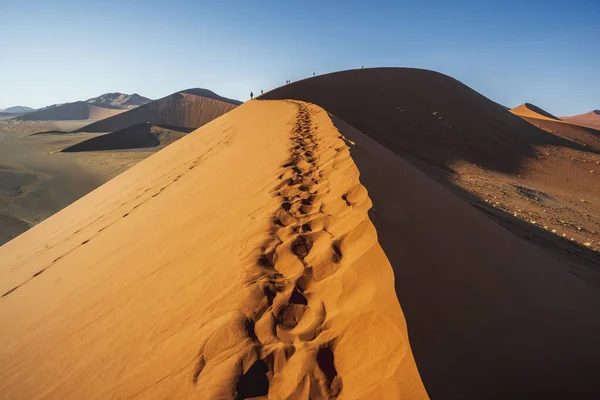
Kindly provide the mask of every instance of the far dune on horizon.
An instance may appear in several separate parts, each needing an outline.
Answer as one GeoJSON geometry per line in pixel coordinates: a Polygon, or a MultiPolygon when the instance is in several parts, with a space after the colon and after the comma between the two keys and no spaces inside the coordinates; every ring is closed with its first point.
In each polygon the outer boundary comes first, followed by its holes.
{"type": "Polygon", "coordinates": [[[560,117],[564,120],[572,123],[591,128],[595,129],[600,131],[600,110],[594,110],[587,113],[572,116],[560,117]]]}

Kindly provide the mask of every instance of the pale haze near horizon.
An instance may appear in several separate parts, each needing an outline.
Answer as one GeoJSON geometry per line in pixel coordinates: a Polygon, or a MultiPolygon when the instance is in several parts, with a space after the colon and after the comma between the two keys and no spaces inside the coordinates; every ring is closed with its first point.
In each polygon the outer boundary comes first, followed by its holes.
{"type": "Polygon", "coordinates": [[[414,67],[435,70],[455,78],[493,100],[510,107],[526,102],[533,103],[556,115],[573,115],[600,108],[600,81],[597,76],[600,59],[597,42],[600,35],[600,2],[584,0],[567,2],[507,1],[502,2],[468,1],[444,2],[440,1],[404,2],[344,2],[337,5],[310,1],[290,5],[267,1],[222,5],[205,2],[103,1],[75,2],[67,1],[23,3],[9,0],[0,2],[0,33],[3,39],[0,67],[0,109],[18,105],[40,108],[51,104],[83,100],[108,92],[136,93],[155,99],[192,86],[206,88],[226,97],[247,101],[251,90],[256,94],[281,85],[286,81],[346,69],[383,66],[414,67]]]}

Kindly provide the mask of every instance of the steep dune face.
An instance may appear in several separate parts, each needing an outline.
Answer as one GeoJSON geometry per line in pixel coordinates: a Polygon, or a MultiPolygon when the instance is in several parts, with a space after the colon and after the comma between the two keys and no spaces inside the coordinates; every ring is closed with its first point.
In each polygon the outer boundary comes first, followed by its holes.
{"type": "Polygon", "coordinates": [[[239,102],[229,102],[229,99],[222,98],[209,91],[205,91],[213,94],[211,98],[195,94],[193,89],[189,91],[179,92],[128,111],[122,114],[91,124],[80,129],[76,132],[111,132],[129,127],[136,124],[148,122],[157,125],[168,125],[186,128],[197,128],[215,119],[236,107],[239,102]]]}
{"type": "Polygon", "coordinates": [[[324,110],[302,102],[261,102],[253,101],[210,123],[145,160],[52,217],[0,248],[0,319],[12,322],[0,329],[0,397],[8,399],[31,398],[249,398],[263,396],[274,398],[422,399],[427,397],[414,362],[402,312],[394,292],[392,269],[377,240],[377,234],[367,214],[372,204],[344,141],[324,110]]]}
{"type": "Polygon", "coordinates": [[[373,203],[371,218],[377,229],[379,240],[394,269],[396,290],[407,320],[411,343],[424,384],[432,398],[449,399],[518,399],[599,398],[600,390],[594,372],[600,369],[600,295],[597,289],[582,279],[585,273],[598,275],[587,267],[578,267],[517,237],[393,153],[343,121],[335,119],[336,125],[347,139],[355,143],[349,148],[360,173],[361,183],[365,186],[373,203]]]}
{"type": "Polygon", "coordinates": [[[260,99],[297,99],[317,104],[373,138],[380,143],[398,153],[424,158],[431,163],[447,166],[458,160],[462,160],[506,172],[516,172],[525,157],[532,153],[532,145],[549,143],[560,144],[565,141],[529,124],[483,96],[450,77],[432,71],[404,68],[376,68],[338,72],[293,83],[267,93],[260,99]]]}
{"type": "Polygon", "coordinates": [[[600,130],[600,110],[593,110],[593,111],[583,114],[572,116],[562,117],[563,120],[576,124],[597,130],[600,130]]]}
{"type": "Polygon", "coordinates": [[[49,121],[72,120],[84,120],[88,119],[93,120],[98,120],[119,114],[126,110],[120,109],[111,109],[100,107],[82,101],[57,105],[56,105],[28,113],[15,119],[19,121],[49,121]]]}
{"type": "Polygon", "coordinates": [[[529,103],[525,103],[521,105],[510,110],[513,114],[518,115],[522,117],[535,118],[549,120],[561,121],[559,118],[536,106],[529,103]]]}

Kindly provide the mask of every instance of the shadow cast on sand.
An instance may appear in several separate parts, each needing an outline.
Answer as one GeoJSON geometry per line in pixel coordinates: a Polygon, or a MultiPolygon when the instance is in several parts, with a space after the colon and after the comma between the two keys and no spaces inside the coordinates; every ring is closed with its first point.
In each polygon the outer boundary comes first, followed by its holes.
{"type": "MultiPolygon", "coordinates": [[[[367,189],[374,204],[369,216],[377,228],[379,241],[394,268],[396,292],[408,325],[410,341],[421,376],[431,398],[457,399],[474,398],[496,399],[567,398],[576,394],[576,398],[599,398],[600,388],[593,373],[600,368],[600,320],[600,297],[597,271],[574,264],[555,253],[547,252],[515,235],[518,230],[546,241],[549,233],[530,226],[495,209],[482,212],[471,205],[469,199],[479,204],[482,200],[464,192],[457,196],[458,187],[453,193],[400,157],[338,118],[332,119],[343,135],[355,144],[350,149],[352,157],[359,169],[361,182],[367,189]]],[[[574,252],[588,263],[591,258],[598,264],[597,254],[578,247],[574,252]]]]}
{"type": "Polygon", "coordinates": [[[440,73],[426,70],[403,68],[373,68],[338,72],[311,78],[278,88],[262,95],[260,99],[294,99],[314,103],[347,122],[394,152],[402,151],[413,155],[418,154],[430,163],[441,166],[462,160],[504,173],[518,174],[524,161],[533,155],[535,146],[546,145],[561,146],[598,154],[596,150],[549,133],[532,125],[458,81],[440,73]]]}

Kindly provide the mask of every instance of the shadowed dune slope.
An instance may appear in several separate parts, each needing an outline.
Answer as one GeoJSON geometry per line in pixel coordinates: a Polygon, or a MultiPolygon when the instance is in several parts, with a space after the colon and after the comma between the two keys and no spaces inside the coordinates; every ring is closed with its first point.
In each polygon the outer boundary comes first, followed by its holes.
{"type": "Polygon", "coordinates": [[[600,130],[600,110],[593,110],[593,111],[583,114],[572,116],[566,117],[562,117],[562,119],[571,123],[576,124],[598,130],[600,130]]]}
{"type": "Polygon", "coordinates": [[[307,101],[318,105],[347,122],[395,152],[421,157],[439,165],[448,165],[457,160],[464,160],[504,172],[517,172],[523,158],[531,154],[532,145],[550,143],[567,146],[579,146],[535,127],[454,79],[433,71],[405,68],[375,68],[345,71],[319,76],[290,84],[264,94],[260,99],[294,99],[307,101]]]}
{"type": "Polygon", "coordinates": [[[344,136],[355,143],[350,150],[373,204],[370,216],[377,229],[379,240],[394,269],[396,291],[406,316],[412,348],[425,386],[432,398],[449,399],[558,399],[565,398],[594,399],[600,397],[600,386],[594,374],[600,369],[600,293],[574,274],[574,266],[515,236],[401,158],[336,117],[335,122],[344,136]]]}
{"type": "Polygon", "coordinates": [[[197,128],[207,123],[231,110],[241,103],[237,101],[221,97],[205,89],[189,89],[151,102],[118,115],[88,125],[74,132],[112,132],[138,124],[148,122],[155,125],[166,125],[187,128],[197,128]]]}
{"type": "Polygon", "coordinates": [[[522,117],[537,118],[549,120],[553,120],[560,121],[559,118],[536,106],[530,103],[525,103],[510,110],[513,113],[522,117]]]}
{"type": "Polygon", "coordinates": [[[372,204],[345,143],[324,110],[307,103],[251,101],[163,149],[0,248],[0,320],[11,321],[0,330],[0,399],[207,398],[274,398],[427,399],[412,355],[403,314],[394,291],[392,269],[377,240],[377,234],[367,214],[372,204]]]}
{"type": "Polygon", "coordinates": [[[149,123],[141,123],[136,125],[114,132],[92,138],[68,147],[61,151],[66,152],[95,151],[130,149],[156,147],[161,145],[165,146],[175,141],[189,133],[189,129],[174,128],[155,126],[149,123]]]}
{"type": "Polygon", "coordinates": [[[110,117],[124,112],[126,110],[120,109],[105,108],[90,104],[83,101],[50,106],[36,111],[30,112],[14,119],[21,121],[49,121],[72,120],[84,120],[88,119],[93,120],[98,120],[110,117]]]}

